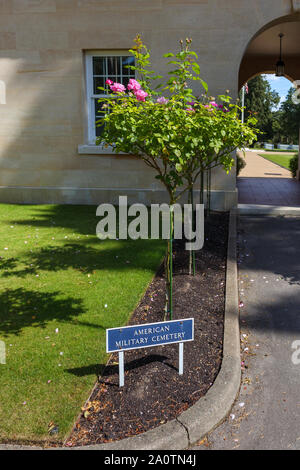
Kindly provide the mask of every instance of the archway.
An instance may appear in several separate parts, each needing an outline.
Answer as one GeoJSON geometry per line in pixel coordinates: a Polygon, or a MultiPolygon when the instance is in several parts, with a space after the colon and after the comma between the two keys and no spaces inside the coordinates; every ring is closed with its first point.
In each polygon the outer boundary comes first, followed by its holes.
{"type": "MultiPolygon", "coordinates": [[[[279,35],[283,33],[283,58],[285,65],[284,77],[291,81],[291,86],[300,79],[300,14],[296,14],[280,18],[268,24],[258,31],[249,42],[242,58],[239,71],[239,89],[253,78],[263,74],[275,74],[276,70],[276,64],[279,58],[279,35]]],[[[257,180],[257,174],[252,177],[244,171],[244,176],[238,179],[239,199],[239,203],[245,203],[300,206],[300,182],[300,171],[297,172],[297,178],[290,178],[289,175],[282,170],[275,173],[276,166],[273,167],[272,171],[268,170],[268,164],[266,164],[265,174],[259,175],[263,180],[257,180]],[[272,173],[276,180],[270,181],[272,173]],[[282,172],[283,178],[280,177],[282,172]]],[[[265,165],[260,160],[261,155],[257,155],[258,159],[254,163],[265,165]]],[[[295,150],[298,154],[298,167],[300,170],[300,155],[299,150],[295,150]]],[[[252,157],[250,153],[248,157],[253,166],[254,152],[252,157]]],[[[300,127],[300,117],[297,125],[300,127]]],[[[280,170],[280,166],[276,167],[280,170]]]]}

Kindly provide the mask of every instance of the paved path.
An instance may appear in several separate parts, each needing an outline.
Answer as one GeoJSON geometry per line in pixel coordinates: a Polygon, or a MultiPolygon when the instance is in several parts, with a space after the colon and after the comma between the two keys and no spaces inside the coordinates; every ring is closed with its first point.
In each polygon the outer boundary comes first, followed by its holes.
{"type": "Polygon", "coordinates": [[[294,179],[280,178],[237,178],[237,185],[239,193],[239,204],[246,204],[275,205],[280,206],[300,207],[300,182],[294,179]]]}
{"type": "MultiPolygon", "coordinates": [[[[292,178],[290,171],[275,164],[262,157],[258,153],[247,151],[244,156],[243,153],[240,154],[242,158],[244,158],[246,162],[246,168],[242,169],[239,176],[241,177],[262,178],[292,178]]],[[[290,153],[287,155],[291,155],[290,153]]],[[[282,155],[282,153],[279,154],[282,155]]]]}
{"type": "Polygon", "coordinates": [[[195,449],[202,450],[211,449],[300,449],[300,364],[294,364],[292,360],[293,353],[300,360],[300,218],[266,217],[241,217],[239,225],[239,284],[241,301],[245,304],[241,309],[241,325],[243,382],[239,396],[229,418],[213,432],[195,449]],[[292,346],[294,341],[299,341],[298,356],[292,346]]]}
{"type": "Polygon", "coordinates": [[[246,152],[245,159],[247,163],[246,167],[242,170],[237,181],[237,185],[239,193],[239,204],[249,204],[272,205],[300,207],[300,182],[291,177],[291,173],[287,170],[261,157],[256,152],[246,152]]]}

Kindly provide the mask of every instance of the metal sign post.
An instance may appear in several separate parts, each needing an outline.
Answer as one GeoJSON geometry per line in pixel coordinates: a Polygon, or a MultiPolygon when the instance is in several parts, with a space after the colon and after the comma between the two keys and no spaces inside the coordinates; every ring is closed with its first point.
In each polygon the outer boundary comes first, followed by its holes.
{"type": "Polygon", "coordinates": [[[183,352],[184,354],[184,343],[180,342],[182,343],[179,343],[179,375],[183,375],[184,359],[183,352]]]}
{"type": "Polygon", "coordinates": [[[119,357],[119,387],[123,387],[124,385],[124,351],[121,351],[118,353],[119,357]]]}

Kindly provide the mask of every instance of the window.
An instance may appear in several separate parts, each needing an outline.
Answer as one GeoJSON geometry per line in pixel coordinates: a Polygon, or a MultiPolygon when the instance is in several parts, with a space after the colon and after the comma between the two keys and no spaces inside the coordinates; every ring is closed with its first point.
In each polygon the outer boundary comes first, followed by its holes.
{"type": "Polygon", "coordinates": [[[130,78],[135,78],[135,71],[125,67],[129,65],[134,65],[134,57],[128,55],[128,52],[109,52],[90,52],[86,53],[86,75],[87,97],[88,127],[88,144],[95,144],[96,138],[101,135],[103,128],[96,125],[96,121],[103,117],[102,103],[98,103],[99,98],[107,95],[102,90],[99,90],[99,87],[107,87],[105,83],[107,79],[121,83],[126,87],[130,78]]]}

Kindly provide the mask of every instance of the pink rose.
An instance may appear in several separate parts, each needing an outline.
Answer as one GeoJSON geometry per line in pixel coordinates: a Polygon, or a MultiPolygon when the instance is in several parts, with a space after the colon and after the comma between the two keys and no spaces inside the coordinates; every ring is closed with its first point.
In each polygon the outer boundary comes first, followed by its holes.
{"type": "Polygon", "coordinates": [[[108,79],[108,81],[107,79],[105,83],[110,86],[111,85],[113,84],[113,81],[108,79]]]}
{"type": "Polygon", "coordinates": [[[127,87],[129,91],[130,90],[131,90],[135,92],[141,89],[141,86],[139,82],[138,82],[134,79],[130,79],[127,87]]]}
{"type": "Polygon", "coordinates": [[[210,104],[210,105],[214,107],[218,107],[218,105],[215,101],[211,101],[210,104]]]}
{"type": "Polygon", "coordinates": [[[148,93],[140,89],[135,92],[135,95],[138,101],[142,101],[144,102],[146,97],[148,96],[148,93]]]}
{"type": "Polygon", "coordinates": [[[116,82],[111,85],[110,84],[110,88],[113,92],[120,93],[124,93],[126,89],[125,90],[125,86],[119,83],[116,83],[116,82]]]}
{"type": "Polygon", "coordinates": [[[170,101],[164,97],[161,97],[157,99],[157,103],[162,104],[166,104],[170,101]]]}

